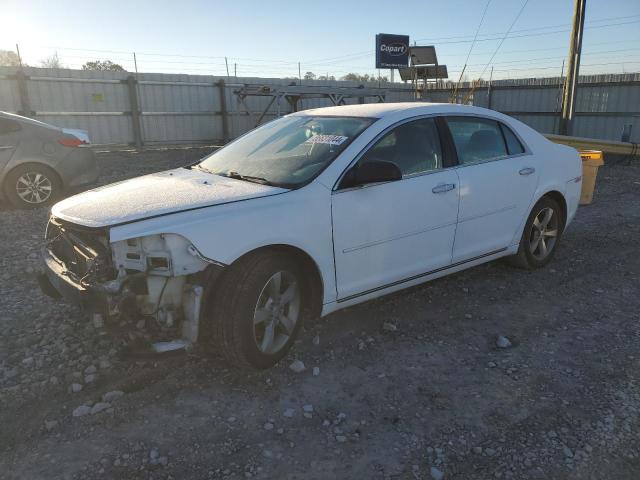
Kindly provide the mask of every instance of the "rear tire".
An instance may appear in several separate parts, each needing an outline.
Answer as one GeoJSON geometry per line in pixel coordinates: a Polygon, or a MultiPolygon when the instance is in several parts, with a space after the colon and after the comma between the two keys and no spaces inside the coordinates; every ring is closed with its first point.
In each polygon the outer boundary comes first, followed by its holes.
{"type": "Polygon", "coordinates": [[[18,208],[28,209],[51,205],[62,193],[62,183],[57,173],[49,167],[41,164],[24,164],[16,167],[6,176],[4,186],[5,193],[7,198],[12,205],[18,208]]]}
{"type": "Polygon", "coordinates": [[[279,252],[260,252],[244,257],[231,266],[215,283],[215,287],[207,290],[216,292],[209,299],[209,304],[206,309],[205,340],[226,358],[233,366],[262,370],[274,365],[285,356],[291,347],[301,327],[307,299],[303,273],[299,265],[286,254],[279,252]]]}
{"type": "Polygon", "coordinates": [[[519,268],[532,270],[544,267],[549,263],[555,254],[562,235],[565,221],[560,205],[552,198],[546,196],[541,198],[531,211],[524,228],[517,254],[507,258],[510,264],[519,268]]]}

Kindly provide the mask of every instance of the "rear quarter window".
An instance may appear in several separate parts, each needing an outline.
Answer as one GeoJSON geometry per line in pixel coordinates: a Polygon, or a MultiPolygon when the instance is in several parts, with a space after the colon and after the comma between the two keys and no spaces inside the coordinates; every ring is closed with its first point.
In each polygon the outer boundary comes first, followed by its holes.
{"type": "Polygon", "coordinates": [[[504,124],[501,123],[500,126],[502,130],[509,155],[521,154],[525,152],[523,145],[515,135],[511,129],[504,124]]]}

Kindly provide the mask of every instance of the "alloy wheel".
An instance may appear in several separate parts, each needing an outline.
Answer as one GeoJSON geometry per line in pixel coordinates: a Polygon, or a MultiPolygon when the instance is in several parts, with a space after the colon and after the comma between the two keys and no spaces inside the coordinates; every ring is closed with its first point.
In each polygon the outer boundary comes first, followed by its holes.
{"type": "Polygon", "coordinates": [[[533,222],[530,235],[529,244],[530,252],[537,260],[542,261],[552,252],[555,247],[559,232],[559,225],[558,216],[551,207],[545,207],[537,214],[533,222]]]}
{"type": "Polygon", "coordinates": [[[29,204],[40,204],[46,202],[51,197],[52,191],[52,183],[50,179],[42,173],[36,172],[27,172],[20,176],[16,182],[16,193],[23,201],[29,204]]]}
{"type": "Polygon", "coordinates": [[[286,271],[279,271],[270,277],[262,289],[255,308],[253,325],[254,329],[254,339],[259,350],[266,354],[276,354],[285,346],[295,329],[300,313],[301,295],[299,286],[295,276],[291,273],[286,271]]]}

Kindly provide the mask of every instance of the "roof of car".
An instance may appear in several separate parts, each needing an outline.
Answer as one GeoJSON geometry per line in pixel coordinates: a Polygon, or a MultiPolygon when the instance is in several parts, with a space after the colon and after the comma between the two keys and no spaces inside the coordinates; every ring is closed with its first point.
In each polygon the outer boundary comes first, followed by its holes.
{"type": "Polygon", "coordinates": [[[443,103],[411,102],[404,102],[400,103],[378,103],[335,106],[307,110],[297,113],[302,115],[339,116],[367,117],[372,118],[380,118],[402,112],[404,112],[409,115],[418,115],[422,113],[485,113],[490,111],[482,108],[466,105],[443,103]]]}

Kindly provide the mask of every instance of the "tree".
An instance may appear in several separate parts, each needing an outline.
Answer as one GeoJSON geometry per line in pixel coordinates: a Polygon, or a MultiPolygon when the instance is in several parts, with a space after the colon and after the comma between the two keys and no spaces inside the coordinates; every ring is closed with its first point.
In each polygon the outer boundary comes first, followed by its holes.
{"type": "Polygon", "coordinates": [[[82,67],[83,70],[113,71],[117,71],[122,72],[127,71],[122,66],[109,60],[103,60],[105,61],[98,60],[93,61],[89,61],[85,63],[82,67]]]}
{"type": "Polygon", "coordinates": [[[313,80],[317,77],[316,76],[313,72],[309,71],[305,73],[303,78],[306,80],[313,80]]]}
{"type": "Polygon", "coordinates": [[[61,62],[58,56],[57,52],[55,53],[49,57],[42,59],[40,63],[43,68],[59,69],[64,67],[61,62]]]}
{"type": "Polygon", "coordinates": [[[335,80],[335,76],[331,75],[321,75],[316,78],[319,80],[331,80],[331,81],[335,80]]]}
{"type": "Polygon", "coordinates": [[[0,50],[0,66],[19,66],[20,64],[19,57],[15,52],[8,50],[0,50]]]}
{"type": "Polygon", "coordinates": [[[387,76],[379,76],[377,77],[373,75],[365,74],[363,75],[355,73],[349,73],[341,78],[341,80],[353,81],[361,83],[372,82],[377,82],[386,83],[389,81],[387,76]]]}

